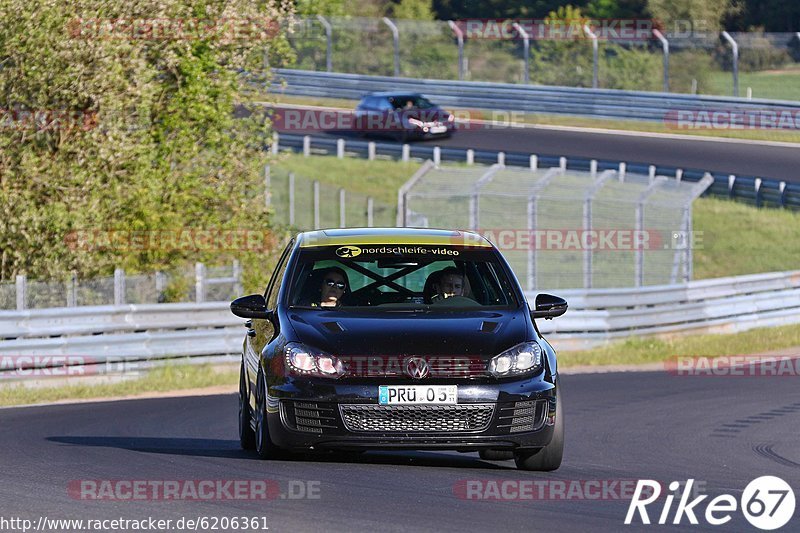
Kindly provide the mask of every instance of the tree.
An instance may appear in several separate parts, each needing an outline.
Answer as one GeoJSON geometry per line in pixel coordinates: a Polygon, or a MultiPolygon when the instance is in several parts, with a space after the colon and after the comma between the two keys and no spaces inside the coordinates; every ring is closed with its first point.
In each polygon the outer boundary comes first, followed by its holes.
{"type": "Polygon", "coordinates": [[[715,32],[720,31],[723,19],[737,13],[741,6],[734,0],[648,0],[648,8],[654,18],[665,24],[668,29],[674,27],[676,23],[687,22],[691,27],[701,31],[708,31],[715,32]]]}

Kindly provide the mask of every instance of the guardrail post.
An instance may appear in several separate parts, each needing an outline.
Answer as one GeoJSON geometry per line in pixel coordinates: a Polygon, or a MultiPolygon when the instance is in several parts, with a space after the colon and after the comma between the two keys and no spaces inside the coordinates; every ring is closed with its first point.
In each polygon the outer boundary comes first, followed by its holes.
{"type": "Polygon", "coordinates": [[[403,144],[402,149],[402,153],[401,158],[402,162],[409,162],[410,160],[410,145],[406,144],[403,144]]]}
{"type": "Polygon", "coordinates": [[[67,301],[66,303],[67,307],[77,307],[77,274],[74,270],[69,277],[67,288],[67,301]]]}
{"type": "Polygon", "coordinates": [[[264,168],[264,176],[265,198],[265,207],[270,209],[271,205],[271,167],[267,164],[264,168]]]}
{"type": "Polygon", "coordinates": [[[530,155],[529,162],[530,169],[533,171],[537,171],[538,169],[538,156],[536,155],[530,155]]]}
{"type": "Polygon", "coordinates": [[[279,152],[279,139],[280,137],[278,132],[273,132],[273,141],[271,147],[271,153],[276,156],[279,152]]]}
{"type": "Polygon", "coordinates": [[[16,307],[17,310],[25,310],[27,307],[27,279],[25,275],[17,275],[15,281],[15,285],[16,307]]]}
{"type": "Polygon", "coordinates": [[[124,305],[126,300],[125,295],[126,291],[125,274],[124,270],[120,268],[116,268],[114,272],[114,305],[124,305]]]}
{"type": "Polygon", "coordinates": [[[234,279],[234,293],[237,295],[242,295],[243,293],[242,280],[241,282],[242,274],[242,270],[240,262],[234,258],[232,265],[232,276],[234,279]]]}
{"type": "Polygon", "coordinates": [[[295,174],[290,172],[288,178],[288,183],[289,189],[288,193],[289,201],[289,225],[295,225],[295,174]]]}
{"type": "Polygon", "coordinates": [[[732,51],[732,61],[733,83],[733,96],[738,97],[739,95],[739,78],[738,74],[739,52],[738,44],[727,31],[722,31],[722,37],[731,45],[732,51]]]}
{"type": "Polygon", "coordinates": [[[339,227],[344,228],[346,227],[346,193],[344,188],[339,188],[339,227]]]}
{"type": "Polygon", "coordinates": [[[330,23],[321,15],[317,15],[317,19],[318,19],[325,29],[326,35],[326,66],[327,72],[333,72],[332,63],[332,28],[330,23]]]}
{"type": "Polygon", "coordinates": [[[389,28],[392,32],[394,48],[394,77],[400,77],[400,68],[399,35],[399,31],[396,25],[387,17],[383,17],[382,20],[389,28]]]}
{"type": "Polygon", "coordinates": [[[626,175],[626,163],[624,162],[620,162],[618,172],[619,176],[619,180],[620,182],[624,182],[626,175]]]}
{"type": "Polygon", "coordinates": [[[682,180],[683,174],[683,169],[677,169],[676,172],[676,180],[679,184],[682,180]]]}
{"type": "Polygon", "coordinates": [[[473,165],[474,163],[474,150],[472,149],[467,149],[466,154],[466,164],[469,165],[473,165]]]}
{"type": "Polygon", "coordinates": [[[732,174],[728,176],[728,186],[729,196],[730,198],[734,198],[734,189],[736,177],[736,176],[732,174]]]}
{"type": "Polygon", "coordinates": [[[779,184],[780,200],[779,200],[781,208],[786,206],[785,197],[786,182],[784,181],[780,181],[779,184]]]}
{"type": "Polygon", "coordinates": [[[367,198],[367,227],[373,227],[374,221],[374,201],[371,196],[367,198]]]}
{"type": "Polygon", "coordinates": [[[521,35],[523,39],[524,51],[524,81],[526,84],[530,83],[530,37],[528,33],[524,30],[520,24],[515,22],[512,27],[521,35]]]}
{"type": "Polygon", "coordinates": [[[205,302],[206,296],[206,267],[203,263],[197,262],[195,266],[195,303],[201,303],[205,302]]]}
{"type": "Polygon", "coordinates": [[[567,167],[567,158],[565,157],[560,157],[559,160],[559,169],[563,172],[565,172],[567,167]]]}
{"type": "Polygon", "coordinates": [[[669,92],[669,57],[670,53],[668,40],[664,36],[658,29],[653,29],[653,34],[661,43],[663,51],[663,86],[664,92],[669,92]]]}
{"type": "Polygon", "coordinates": [[[165,274],[158,270],[155,274],[155,287],[157,295],[157,303],[164,303],[166,299],[165,291],[167,283],[167,278],[165,274]]]}
{"type": "Polygon", "coordinates": [[[433,161],[434,165],[438,167],[440,165],[441,161],[441,147],[437,146],[433,148],[433,161]]]}
{"type": "Polygon", "coordinates": [[[345,140],[341,138],[337,140],[337,158],[342,159],[344,158],[345,152],[345,140]]]}
{"type": "Polygon", "coordinates": [[[656,174],[656,166],[651,164],[648,168],[648,182],[651,183],[655,180],[656,174]]]}
{"type": "Polygon", "coordinates": [[[597,89],[599,85],[599,47],[598,38],[596,34],[592,31],[588,24],[584,24],[584,30],[589,37],[592,41],[593,53],[593,83],[592,87],[597,89]]]}
{"type": "Polygon", "coordinates": [[[755,178],[754,186],[755,194],[755,203],[756,207],[760,207],[761,205],[761,198],[760,191],[762,183],[762,179],[760,178],[755,178]]]}
{"type": "Polygon", "coordinates": [[[464,77],[464,35],[462,31],[454,21],[450,20],[448,24],[456,36],[458,45],[458,79],[463,81],[464,77]]]}
{"type": "Polygon", "coordinates": [[[313,198],[313,223],[314,229],[320,229],[320,189],[320,185],[318,180],[314,180],[312,184],[313,198]]]}
{"type": "Polygon", "coordinates": [[[371,141],[368,144],[368,160],[374,160],[376,155],[376,146],[375,142],[371,141]]]}
{"type": "Polygon", "coordinates": [[[304,157],[307,157],[311,155],[311,138],[308,134],[303,137],[303,153],[304,157]]]}
{"type": "Polygon", "coordinates": [[[598,164],[597,160],[592,159],[590,162],[590,174],[592,178],[596,177],[597,172],[598,164]]]}
{"type": "Polygon", "coordinates": [[[497,155],[497,164],[504,166],[505,166],[505,156],[506,156],[505,152],[500,151],[497,155]]]}

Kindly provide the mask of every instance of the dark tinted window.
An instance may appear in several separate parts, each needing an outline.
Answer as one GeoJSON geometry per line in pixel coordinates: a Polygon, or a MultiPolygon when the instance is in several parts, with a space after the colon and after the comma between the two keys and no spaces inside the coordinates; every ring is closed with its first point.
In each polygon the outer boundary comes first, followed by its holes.
{"type": "Polygon", "coordinates": [[[391,104],[393,108],[398,110],[405,109],[430,109],[436,106],[432,103],[422,96],[416,95],[395,95],[388,98],[388,100],[391,104]]]}

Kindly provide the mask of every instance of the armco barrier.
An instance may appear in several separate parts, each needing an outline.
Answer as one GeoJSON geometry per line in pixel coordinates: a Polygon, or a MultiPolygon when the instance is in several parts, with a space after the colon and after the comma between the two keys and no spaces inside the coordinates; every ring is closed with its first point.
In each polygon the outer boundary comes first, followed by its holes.
{"type": "MultiPolygon", "coordinates": [[[[620,168],[620,164],[624,162],[627,172],[646,175],[677,176],[686,181],[698,182],[708,173],[715,179],[705,194],[735,199],[757,207],[767,206],[800,209],[800,184],[746,176],[735,176],[698,169],[681,168],[663,165],[651,165],[645,162],[596,160],[598,171],[620,168]]],[[[506,152],[437,147],[429,144],[413,144],[405,145],[389,142],[374,142],[346,139],[343,145],[345,154],[365,158],[370,156],[400,159],[404,157],[404,146],[408,146],[406,156],[416,159],[463,163],[468,160],[468,151],[474,163],[495,164],[502,158],[505,165],[529,167],[532,155],[536,155],[539,167],[558,167],[564,159],[569,170],[590,171],[593,159],[575,157],[563,158],[559,155],[506,152]],[[374,150],[369,148],[370,143],[374,145],[374,150]]],[[[338,139],[331,136],[308,136],[282,133],[275,135],[279,148],[302,152],[306,142],[310,153],[320,155],[337,155],[338,139]]]]}
{"type": "Polygon", "coordinates": [[[790,111],[793,115],[800,110],[800,102],[741,98],[616,90],[541,86],[498,83],[405,78],[285,69],[275,69],[271,88],[272,92],[301,96],[347,99],[359,99],[366,93],[380,91],[423,93],[444,105],[464,108],[572,115],[614,119],[632,119],[663,122],[679,111],[724,111],[730,113],[756,112],[777,110],[790,111]]]}
{"type": "MultiPolygon", "coordinates": [[[[760,327],[800,323],[800,270],[697,281],[676,285],[654,286],[637,289],[600,289],[559,291],[570,303],[570,309],[563,317],[550,321],[540,320],[537,325],[557,349],[565,350],[591,347],[624,337],[661,334],[710,332],[729,333],[760,327]]],[[[240,354],[245,333],[244,321],[230,314],[228,302],[194,304],[165,304],[91,307],[0,312],[0,357],[20,355],[78,355],[101,361],[105,358],[141,360],[240,354]]],[[[529,293],[526,298],[533,304],[536,293],[529,293]]]]}

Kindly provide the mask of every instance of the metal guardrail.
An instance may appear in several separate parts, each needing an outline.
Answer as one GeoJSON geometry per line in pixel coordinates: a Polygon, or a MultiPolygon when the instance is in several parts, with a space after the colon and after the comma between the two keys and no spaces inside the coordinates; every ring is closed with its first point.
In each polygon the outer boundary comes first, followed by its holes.
{"type": "MultiPolygon", "coordinates": [[[[552,321],[539,321],[539,326],[558,349],[581,349],[630,336],[677,333],[734,332],[760,327],[800,323],[800,271],[750,275],[636,289],[600,289],[559,291],[571,303],[567,315],[552,321]]],[[[15,356],[41,356],[38,364],[49,365],[47,356],[79,355],[94,363],[110,360],[145,360],[239,354],[245,333],[242,320],[231,315],[228,302],[111,306],[15,311],[0,311],[0,360],[15,356]]],[[[534,302],[536,292],[527,293],[528,302],[534,302]]]]}
{"type": "Polygon", "coordinates": [[[756,113],[772,111],[790,111],[793,117],[800,109],[800,102],[715,96],[702,96],[652,92],[525,85],[503,83],[475,82],[391,77],[285,69],[275,69],[271,88],[272,92],[301,96],[353,99],[360,99],[365,93],[379,91],[403,91],[424,93],[443,105],[465,108],[571,115],[624,120],[665,121],[678,121],[677,111],[724,111],[728,113],[756,113]]]}
{"type": "Polygon", "coordinates": [[[493,164],[500,163],[511,166],[529,167],[534,164],[540,167],[561,167],[568,170],[583,171],[595,171],[614,170],[645,175],[674,176],[678,179],[698,183],[707,173],[713,177],[715,182],[703,194],[734,199],[759,207],[767,206],[800,209],[800,184],[748,176],[737,176],[698,169],[682,168],[665,165],[652,165],[645,162],[600,160],[544,154],[536,154],[455,148],[445,148],[423,144],[411,144],[403,145],[396,143],[338,139],[328,136],[307,136],[283,133],[275,135],[272,147],[273,151],[285,149],[306,154],[348,156],[368,158],[382,157],[404,160],[414,159],[431,160],[435,163],[446,162],[493,164]]]}

